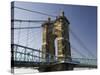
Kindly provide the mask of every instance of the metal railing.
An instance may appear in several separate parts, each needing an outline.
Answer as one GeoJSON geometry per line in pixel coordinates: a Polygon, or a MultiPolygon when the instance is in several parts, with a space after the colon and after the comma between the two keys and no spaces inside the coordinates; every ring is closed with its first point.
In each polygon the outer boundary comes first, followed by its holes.
{"type": "Polygon", "coordinates": [[[46,64],[51,63],[69,63],[73,64],[86,65],[93,66],[97,66],[97,59],[90,59],[86,58],[88,59],[84,58],[70,58],[69,56],[70,60],[69,59],[65,59],[63,56],[62,61],[60,61],[56,59],[58,57],[53,55],[52,55],[48,53],[43,52],[39,50],[27,47],[15,44],[10,45],[12,46],[13,50],[12,51],[13,55],[11,56],[14,56],[13,60],[19,62],[17,61],[22,62],[23,61],[28,63],[30,62],[34,62],[38,63],[36,62],[40,63],[38,62],[43,63],[48,63],[46,64]],[[50,56],[48,58],[44,57],[41,56],[43,55],[47,56],[46,55],[50,56]],[[54,57],[54,59],[51,59],[51,57],[54,57]]]}

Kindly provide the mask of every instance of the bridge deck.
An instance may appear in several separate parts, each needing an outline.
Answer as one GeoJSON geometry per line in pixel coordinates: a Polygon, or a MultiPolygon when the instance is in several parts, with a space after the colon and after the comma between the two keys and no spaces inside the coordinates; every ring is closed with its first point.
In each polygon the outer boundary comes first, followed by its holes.
{"type": "MultiPolygon", "coordinates": [[[[12,67],[43,67],[55,65],[60,64],[70,64],[74,66],[75,67],[79,67],[86,68],[84,67],[93,68],[97,68],[97,59],[93,59],[79,58],[71,58],[71,61],[68,60],[64,58],[61,59],[66,61],[60,61],[60,62],[56,60],[55,60],[51,62],[50,63],[51,60],[48,61],[50,62],[45,61],[47,62],[40,62],[40,60],[44,60],[43,61],[47,59],[40,57],[40,55],[38,57],[36,54],[44,54],[43,52],[35,49],[23,46],[15,44],[12,44],[12,65],[11,63],[12,67]],[[17,50],[16,52],[16,49],[21,49],[19,51],[17,50]],[[35,53],[32,52],[38,52],[35,54],[35,53]],[[27,53],[24,53],[25,52],[27,53]]],[[[56,57],[55,55],[54,57],[56,57]]]]}
{"type": "Polygon", "coordinates": [[[12,65],[15,67],[46,67],[59,64],[70,64],[74,66],[72,67],[78,67],[87,68],[85,67],[92,68],[97,68],[97,65],[93,65],[83,64],[70,62],[33,62],[19,61],[14,61],[14,63],[12,65]]]}

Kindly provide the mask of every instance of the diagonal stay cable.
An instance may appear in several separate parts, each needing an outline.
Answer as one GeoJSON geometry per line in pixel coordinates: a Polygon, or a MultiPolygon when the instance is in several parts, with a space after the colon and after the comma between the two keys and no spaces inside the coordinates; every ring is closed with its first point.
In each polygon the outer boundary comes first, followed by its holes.
{"type": "Polygon", "coordinates": [[[73,36],[74,37],[76,38],[76,39],[81,45],[84,49],[84,50],[88,52],[89,55],[90,53],[92,57],[95,57],[91,51],[85,46],[87,45],[84,45],[84,44],[79,37],[77,37],[77,36],[70,28],[70,32],[73,36]]]}
{"type": "MultiPolygon", "coordinates": [[[[28,20],[16,19],[12,19],[11,22],[21,22],[19,21],[24,22],[46,22],[48,20],[28,20]]],[[[51,22],[52,22],[52,21],[51,20],[51,22]]]]}
{"type": "Polygon", "coordinates": [[[74,47],[70,44],[71,48],[81,55],[82,57],[86,58],[86,56],[81,52],[74,47]]]}
{"type": "Polygon", "coordinates": [[[21,29],[32,29],[41,28],[41,26],[36,26],[38,27],[15,27],[10,29],[18,29],[16,30],[21,29]]]}
{"type": "Polygon", "coordinates": [[[40,14],[49,16],[53,17],[57,17],[56,16],[48,14],[42,12],[36,11],[31,10],[20,7],[15,6],[11,8],[15,8],[27,11],[40,14]]]}
{"type": "MultiPolygon", "coordinates": [[[[86,55],[85,55],[79,51],[79,50],[72,46],[72,44],[70,44],[71,48],[73,49],[81,55],[81,56],[86,58],[86,55]]],[[[70,43],[70,42],[67,38],[66,41],[70,43]]]]}

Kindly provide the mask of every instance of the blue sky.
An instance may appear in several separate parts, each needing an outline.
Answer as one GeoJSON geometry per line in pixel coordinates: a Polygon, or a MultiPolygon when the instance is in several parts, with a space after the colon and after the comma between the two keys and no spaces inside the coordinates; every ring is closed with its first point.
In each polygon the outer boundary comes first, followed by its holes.
{"type": "MultiPolygon", "coordinates": [[[[96,59],[97,51],[97,7],[93,6],[86,6],[70,5],[54,4],[35,3],[31,2],[15,2],[15,6],[21,7],[27,9],[31,10],[38,11],[53,15],[58,16],[59,16],[61,10],[64,10],[65,14],[65,15],[68,19],[70,22],[70,28],[81,40],[90,51],[91,52],[92,52],[96,59]]],[[[25,44],[28,43],[28,46],[36,49],[41,49],[42,41],[42,28],[40,28],[38,29],[28,30],[28,32],[27,34],[27,30],[20,30],[21,34],[20,35],[20,41],[19,43],[23,45],[27,45],[25,44]],[[28,39],[29,38],[31,39],[27,40],[27,36],[25,35],[29,35],[28,39]],[[26,40],[28,41],[25,41],[26,40]]],[[[15,7],[14,19],[18,19],[31,20],[47,20],[48,16],[43,15],[35,13],[29,12],[24,10],[16,9],[15,7]]],[[[88,52],[81,47],[80,43],[78,43],[74,37],[73,37],[71,33],[70,36],[70,41],[73,47],[77,48],[78,50],[89,58],[94,58],[90,56],[88,52]]],[[[13,25],[15,25],[15,27],[21,26],[19,27],[26,26],[41,26],[41,23],[26,23],[28,22],[22,23],[17,22],[13,25]]],[[[81,57],[75,50],[71,49],[72,53],[72,56],[75,57],[81,57]]],[[[19,31],[17,29],[15,32],[16,35],[14,35],[15,37],[15,43],[18,43],[18,39],[19,33],[18,35],[19,31]]],[[[52,17],[51,17],[52,20],[56,19],[52,17]]]]}

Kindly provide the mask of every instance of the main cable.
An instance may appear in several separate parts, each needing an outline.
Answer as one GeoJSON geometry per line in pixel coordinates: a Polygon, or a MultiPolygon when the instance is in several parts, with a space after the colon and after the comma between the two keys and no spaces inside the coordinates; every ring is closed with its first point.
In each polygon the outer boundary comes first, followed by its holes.
{"type": "Polygon", "coordinates": [[[49,16],[57,18],[56,17],[56,16],[44,13],[43,12],[35,11],[23,8],[15,6],[11,8],[15,8],[27,11],[40,14],[49,16]]]}

